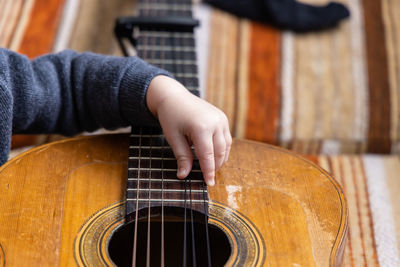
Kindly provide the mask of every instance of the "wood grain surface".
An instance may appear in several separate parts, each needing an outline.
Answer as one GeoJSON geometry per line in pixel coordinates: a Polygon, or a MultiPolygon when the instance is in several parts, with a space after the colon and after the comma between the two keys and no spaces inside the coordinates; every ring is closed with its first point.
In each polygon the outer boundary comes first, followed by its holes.
{"type": "MultiPolygon", "coordinates": [[[[7,163],[0,170],[0,266],[66,266],[77,265],[74,256],[74,241],[81,227],[97,212],[108,206],[123,201],[125,187],[128,137],[124,135],[107,135],[103,136],[75,138],[45,145],[29,151],[7,163]]],[[[258,232],[265,245],[265,266],[340,266],[347,230],[347,206],[342,192],[336,181],[324,171],[312,163],[287,151],[267,145],[245,141],[235,140],[229,161],[217,174],[217,184],[209,189],[210,199],[229,207],[251,223],[258,232]]]]}

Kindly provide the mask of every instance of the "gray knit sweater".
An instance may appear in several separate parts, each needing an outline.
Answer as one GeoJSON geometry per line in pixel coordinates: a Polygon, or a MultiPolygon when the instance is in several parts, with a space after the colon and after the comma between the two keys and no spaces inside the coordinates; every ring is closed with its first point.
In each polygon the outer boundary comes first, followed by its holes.
{"type": "Polygon", "coordinates": [[[99,128],[113,129],[124,126],[133,125],[147,125],[154,124],[155,120],[147,108],[145,99],[147,87],[154,77],[161,74],[171,75],[165,71],[148,64],[136,57],[125,58],[99,55],[91,53],[78,53],[71,51],[66,51],[56,54],[46,55],[31,61],[27,57],[5,49],[0,49],[0,166],[7,161],[10,148],[11,135],[17,133],[56,133],[66,135],[72,135],[84,131],[93,131],[99,128]]]}

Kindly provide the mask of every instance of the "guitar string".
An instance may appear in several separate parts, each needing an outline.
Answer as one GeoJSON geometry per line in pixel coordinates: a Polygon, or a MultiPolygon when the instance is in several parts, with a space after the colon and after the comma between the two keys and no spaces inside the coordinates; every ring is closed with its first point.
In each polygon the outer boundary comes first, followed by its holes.
{"type": "MultiPolygon", "coordinates": [[[[193,182],[192,184],[192,179],[188,177],[189,181],[190,191],[190,206],[191,226],[192,246],[192,265],[195,267],[197,263],[196,256],[196,251],[195,232],[194,228],[193,207],[193,201],[192,188],[193,182]]],[[[179,37],[175,38],[178,39],[180,43],[183,47],[185,43],[183,37],[179,37]]],[[[186,73],[184,72],[187,71],[188,66],[184,65],[182,65],[182,73],[186,73]]],[[[187,81],[186,77],[182,77],[182,83],[185,84],[188,80],[187,81]]],[[[185,59],[185,55],[183,51],[179,50],[180,54],[182,54],[182,58],[185,59]]],[[[177,59],[176,55],[174,55],[173,59],[177,59]]],[[[208,262],[210,262],[210,258],[208,254],[208,262]]],[[[203,200],[205,204],[205,202],[204,195],[203,196],[203,200]]],[[[189,12],[188,16],[191,16],[190,12],[189,12]]],[[[174,48],[173,52],[177,51],[174,48]]],[[[180,14],[183,15],[187,15],[185,14],[180,14]]],[[[182,4],[186,4],[185,2],[182,4]]],[[[186,220],[186,216],[185,214],[185,218],[186,220]]],[[[185,225],[186,227],[186,223],[185,221],[185,225]]],[[[206,227],[207,229],[207,225],[206,223],[206,227]]],[[[208,228],[206,231],[208,232],[208,228]]],[[[186,197],[186,192],[185,195],[186,197]]]]}
{"type": "Polygon", "coordinates": [[[147,242],[146,261],[146,267],[150,267],[150,250],[151,230],[151,197],[152,169],[152,142],[153,138],[152,135],[152,131],[150,134],[150,140],[149,159],[149,172],[148,191],[148,203],[147,232],[147,242]]]}
{"type": "MultiPolygon", "coordinates": [[[[210,241],[208,227],[208,217],[209,219],[207,200],[208,195],[207,192],[207,187],[204,181],[203,180],[202,186],[203,192],[202,196],[203,198],[204,218],[205,233],[206,239],[207,258],[208,266],[211,267],[212,265],[211,260],[211,256],[210,241]]],[[[189,67],[188,65],[183,65],[183,69],[184,69],[183,73],[191,73],[192,71],[189,67]]],[[[195,52],[193,60],[196,61],[197,54],[195,52]]],[[[195,49],[195,40],[193,35],[193,45],[195,49]]],[[[196,90],[199,90],[198,86],[196,90]]],[[[195,71],[198,72],[198,71],[199,70],[195,71]]],[[[198,83],[200,82],[199,80],[198,83]]]]}
{"type": "MultiPolygon", "coordinates": [[[[148,224],[147,231],[147,240],[146,261],[146,267],[150,267],[150,261],[151,255],[150,246],[151,226],[150,228],[151,222],[151,212],[150,214],[151,206],[150,202],[151,200],[151,162],[152,152],[151,154],[152,146],[152,134],[153,129],[151,129],[150,138],[150,156],[149,154],[150,159],[150,163],[149,180],[148,187],[149,191],[148,196],[148,213],[147,220],[148,224]]],[[[154,16],[157,14],[150,14],[153,13],[157,13],[157,11],[155,10],[148,10],[147,12],[149,16],[154,16]]],[[[151,59],[155,58],[155,54],[154,50],[151,50],[149,57],[151,59]]],[[[155,41],[155,37],[153,38],[151,37],[150,41],[150,45],[154,45],[155,41]]],[[[147,45],[146,41],[144,45],[147,45]]]]}
{"type": "Polygon", "coordinates": [[[193,213],[193,209],[192,200],[193,200],[192,193],[192,185],[191,178],[189,179],[190,183],[190,208],[191,224],[192,242],[192,258],[193,266],[196,267],[196,257],[195,244],[194,227],[193,213]]]}
{"type": "MultiPolygon", "coordinates": [[[[162,139],[161,158],[162,159],[161,164],[161,182],[162,180],[161,188],[162,186],[161,193],[161,267],[164,267],[165,265],[164,243],[164,215],[164,170],[163,172],[164,164],[164,150],[165,138],[163,135],[162,139]]],[[[164,66],[165,51],[161,51],[160,59],[161,61],[161,68],[164,68],[165,64],[164,66]]],[[[161,47],[164,43],[164,39],[165,38],[162,37],[158,38],[162,41],[160,41],[161,47]]]]}
{"type": "MultiPolygon", "coordinates": [[[[184,197],[184,221],[183,238],[184,236],[183,245],[183,267],[187,267],[187,195],[188,179],[186,176],[184,186],[185,186],[184,197]]],[[[171,45],[173,48],[171,51],[171,56],[173,64],[172,63],[171,69],[172,73],[177,73],[177,52],[176,50],[177,42],[176,42],[178,38],[171,33],[168,33],[168,37],[169,36],[171,41],[171,45]]]]}
{"type": "MultiPolygon", "coordinates": [[[[212,265],[211,260],[211,256],[210,241],[208,227],[208,220],[209,216],[208,209],[207,200],[208,196],[207,191],[207,187],[204,181],[204,179],[202,185],[203,190],[203,194],[202,195],[203,199],[204,217],[204,224],[205,228],[206,242],[207,256],[208,266],[211,267],[212,265]]],[[[183,65],[184,70],[183,73],[186,73],[186,71],[191,74],[192,70],[188,68],[190,66],[183,65]]],[[[195,42],[194,31],[193,34],[193,39],[192,37],[194,49],[195,47],[195,42]]],[[[196,61],[197,54],[195,52],[193,60],[196,61]]],[[[198,85],[197,83],[197,90],[199,90],[198,85]]],[[[198,84],[201,81],[197,80],[198,84]]],[[[192,14],[188,14],[191,15],[192,17],[192,14]]],[[[198,72],[197,69],[196,72],[198,72]]]]}
{"type": "Polygon", "coordinates": [[[138,167],[138,177],[136,187],[137,187],[136,196],[136,200],[135,219],[134,238],[133,254],[132,263],[132,267],[134,267],[136,266],[136,262],[137,242],[137,236],[138,230],[137,232],[138,224],[138,219],[139,199],[139,195],[140,181],[139,176],[140,178],[141,157],[142,134],[142,128],[140,128],[139,138],[138,167]]]}
{"type": "MultiPolygon", "coordinates": [[[[190,177],[185,178],[188,180],[189,186],[189,192],[190,196],[189,200],[190,206],[190,218],[192,249],[192,265],[195,267],[197,262],[196,260],[196,256],[195,235],[194,226],[193,209],[193,205],[192,184],[192,178],[190,177]]],[[[185,57],[184,51],[183,51],[179,49],[173,49],[174,54],[175,52],[174,59],[176,59],[177,58],[177,54],[182,55],[183,60],[185,57]]],[[[178,40],[178,44],[184,44],[184,40],[183,37],[177,37],[176,39],[178,40]]],[[[187,82],[185,77],[182,78],[182,83],[185,84],[187,82]]],[[[182,68],[183,70],[187,67],[183,64],[182,68]]],[[[184,16],[186,15],[184,14],[180,14],[184,16]]],[[[177,48],[176,46],[173,47],[177,48]]]]}
{"type": "Polygon", "coordinates": [[[164,152],[165,138],[163,135],[162,140],[161,159],[161,181],[162,179],[161,185],[162,189],[161,187],[161,267],[163,267],[165,266],[164,244],[164,170],[163,172],[164,164],[164,152]]]}
{"type": "MultiPolygon", "coordinates": [[[[193,212],[192,195],[192,191],[191,193],[192,187],[192,182],[191,180],[189,181],[190,187],[190,198],[191,214],[192,234],[193,250],[194,258],[193,256],[194,261],[194,265],[196,264],[195,261],[194,232],[193,225],[193,212]]],[[[187,220],[186,211],[187,206],[186,199],[187,194],[186,191],[187,187],[185,184],[185,228],[186,226],[186,218],[187,220]]],[[[163,210],[164,212],[163,203],[163,196],[164,198],[163,189],[164,185],[162,182],[162,220],[163,222],[163,210]]],[[[176,72],[176,64],[173,64],[172,68],[173,68],[174,72],[176,72]]],[[[203,200],[204,204],[206,203],[205,196],[203,193],[203,200]]],[[[163,233],[163,229],[162,229],[162,242],[163,244],[164,239],[163,238],[164,237],[163,233]]],[[[177,38],[172,38],[174,47],[175,45],[175,39],[177,38]]],[[[208,229],[206,224],[206,226],[207,238],[208,240],[208,229]]],[[[173,60],[175,60],[177,55],[173,55],[173,60]]],[[[154,51],[151,51],[151,53],[154,58],[154,51]]],[[[161,52],[162,57],[164,56],[164,51],[161,52]]],[[[162,253],[163,255],[164,250],[162,244],[162,253]]],[[[163,45],[164,41],[161,37],[162,41],[161,45],[163,45]]],[[[186,229],[185,231],[185,241],[186,239],[186,229]]],[[[186,80],[185,76],[181,79],[186,80]]],[[[207,246],[209,247],[209,242],[207,242],[207,246]]],[[[164,224],[162,221],[162,227],[163,228],[164,224]]],[[[163,175],[163,171],[162,174],[162,179],[164,178],[163,175]]],[[[185,243],[184,241],[186,250],[186,240],[185,243]]],[[[154,43],[154,39],[152,38],[153,43],[154,43]]],[[[175,50],[173,50],[173,53],[175,53],[175,50]]],[[[162,262],[164,258],[162,256],[162,262]]],[[[162,61],[163,57],[160,62],[164,62],[162,61]]],[[[207,212],[206,209],[205,207],[205,212],[207,212]]],[[[206,222],[207,222],[207,218],[205,217],[206,218],[206,222]]],[[[163,63],[161,67],[163,67],[163,63]]],[[[148,193],[151,194],[151,192],[148,193]]],[[[186,180],[185,183],[186,185],[186,180]]],[[[208,257],[209,259],[209,254],[208,257]]]]}
{"type": "Polygon", "coordinates": [[[187,251],[187,213],[187,179],[185,179],[184,186],[185,186],[184,195],[184,232],[183,251],[183,267],[186,267],[186,265],[187,259],[186,261],[187,255],[186,257],[187,251]]]}
{"type": "MultiPolygon", "coordinates": [[[[192,179],[190,176],[189,180],[190,188],[190,209],[191,223],[191,227],[192,247],[192,266],[196,267],[197,263],[196,256],[196,251],[195,232],[194,226],[193,207],[193,201],[192,188],[193,182],[192,184],[192,179]]],[[[180,42],[179,43],[184,45],[184,38],[182,37],[178,37],[178,38],[180,42]]],[[[188,66],[184,65],[182,67],[182,73],[186,73],[185,72],[188,66]]],[[[188,80],[184,77],[182,79],[183,84],[186,84],[188,80]]],[[[182,58],[186,58],[184,53],[186,52],[182,51],[182,58]]],[[[184,16],[187,14],[181,14],[184,16]]],[[[186,4],[185,2],[182,4],[186,4]]]]}
{"type": "MultiPolygon", "coordinates": [[[[141,156],[142,136],[142,128],[140,128],[139,138],[139,142],[138,169],[137,191],[136,196],[136,201],[135,220],[135,225],[134,236],[135,236],[134,240],[132,264],[132,267],[136,267],[137,249],[137,242],[138,230],[137,232],[138,224],[138,220],[139,200],[139,195],[140,181],[139,176],[140,178],[141,156]]],[[[146,13],[146,11],[142,9],[138,11],[140,12],[146,13]]],[[[144,58],[146,58],[146,55],[144,55],[144,58]]]]}
{"type": "MultiPolygon", "coordinates": [[[[135,217],[134,236],[133,254],[132,259],[132,267],[135,267],[136,265],[136,261],[137,241],[138,212],[139,205],[138,205],[140,181],[139,177],[140,177],[141,154],[141,142],[142,132],[142,128],[140,128],[139,135],[139,142],[138,161],[138,171],[137,169],[138,174],[136,186],[137,187],[136,196],[136,202],[135,217]]],[[[143,12],[142,11],[139,7],[139,13],[143,12]]]]}
{"type": "MultiPolygon", "coordinates": [[[[164,162],[163,157],[164,159],[164,152],[165,138],[163,135],[162,140],[162,145],[161,154],[162,152],[161,159],[162,159],[161,164],[161,176],[162,182],[161,187],[162,185],[161,194],[162,194],[161,199],[162,200],[161,205],[161,215],[161,221],[162,219],[161,226],[161,267],[164,267],[165,265],[164,243],[164,192],[164,172],[163,170],[164,166],[164,162]]],[[[161,64],[160,68],[164,68],[164,65],[165,51],[161,51],[160,56],[161,64]]],[[[160,43],[160,45],[163,46],[165,41],[163,37],[159,37],[160,43]]]]}
{"type": "Polygon", "coordinates": [[[212,266],[211,261],[211,256],[210,243],[208,227],[208,220],[209,216],[206,202],[207,192],[207,188],[205,182],[203,182],[203,202],[204,212],[205,226],[206,238],[207,254],[208,266],[210,267],[212,266]]]}

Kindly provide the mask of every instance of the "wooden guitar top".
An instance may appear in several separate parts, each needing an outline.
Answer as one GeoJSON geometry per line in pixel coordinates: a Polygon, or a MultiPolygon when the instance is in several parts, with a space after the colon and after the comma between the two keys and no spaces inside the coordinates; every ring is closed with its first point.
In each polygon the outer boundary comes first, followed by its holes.
{"type": "MultiPolygon", "coordinates": [[[[217,174],[215,186],[208,189],[210,200],[210,222],[220,227],[229,235],[233,249],[231,258],[226,265],[269,266],[337,266],[341,263],[347,231],[347,205],[342,191],[337,182],[318,166],[288,151],[268,145],[249,141],[235,140],[229,160],[217,174]],[[247,261],[236,261],[241,257],[247,261]],[[240,249],[243,243],[246,250],[240,249]]],[[[0,266],[62,266],[81,265],[84,260],[96,262],[94,254],[86,256],[79,255],[85,250],[91,252],[89,248],[82,248],[81,233],[85,231],[85,238],[96,238],[97,234],[89,226],[110,207],[119,207],[123,201],[125,192],[128,145],[128,135],[105,135],[99,136],[81,137],[44,145],[24,153],[0,168],[0,266]]],[[[105,219],[102,223],[114,223],[111,218],[105,219]]],[[[123,209],[118,208],[118,216],[123,216],[123,209]]],[[[101,243],[96,239],[88,243],[101,243]]]]}

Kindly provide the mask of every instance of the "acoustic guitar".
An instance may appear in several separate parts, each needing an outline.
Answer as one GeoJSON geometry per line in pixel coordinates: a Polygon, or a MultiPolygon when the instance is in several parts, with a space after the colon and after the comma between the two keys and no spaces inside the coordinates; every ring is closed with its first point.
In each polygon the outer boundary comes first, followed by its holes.
{"type": "MultiPolygon", "coordinates": [[[[329,174],[314,164],[286,150],[265,144],[234,139],[230,160],[216,173],[216,186],[206,188],[197,159],[187,180],[176,179],[176,160],[162,133],[156,128],[134,128],[130,134],[79,137],[44,145],[28,151],[0,167],[0,266],[292,266],[339,266],[343,255],[347,229],[347,205],[339,185],[329,174]]],[[[140,56],[174,73],[179,80],[194,92],[198,85],[193,32],[148,31],[142,30],[137,41],[140,56]]],[[[156,5],[146,1],[141,2],[140,15],[153,16],[169,14],[191,16],[191,4],[181,0],[177,3],[156,5]]]]}

